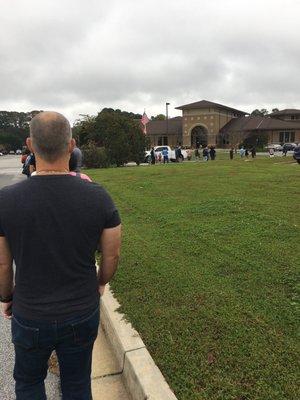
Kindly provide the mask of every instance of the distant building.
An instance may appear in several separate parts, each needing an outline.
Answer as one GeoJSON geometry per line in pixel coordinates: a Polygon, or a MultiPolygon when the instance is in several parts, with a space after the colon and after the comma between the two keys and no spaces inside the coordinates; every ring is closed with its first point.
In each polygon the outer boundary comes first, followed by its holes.
{"type": "Polygon", "coordinates": [[[168,121],[164,120],[155,120],[148,122],[147,127],[147,134],[150,138],[151,146],[155,146],[168,145],[173,147],[182,142],[182,117],[169,118],[168,121]]]}
{"type": "Polygon", "coordinates": [[[171,118],[167,121],[150,121],[147,125],[147,134],[150,138],[151,144],[155,146],[163,144],[173,146],[180,144],[187,147],[191,147],[211,145],[221,147],[237,146],[245,140],[249,140],[253,144],[258,144],[262,141],[271,144],[294,143],[300,143],[300,110],[293,110],[289,109],[276,112],[264,117],[251,116],[247,113],[233,108],[209,101],[204,100],[175,108],[182,111],[182,117],[171,118]]]}

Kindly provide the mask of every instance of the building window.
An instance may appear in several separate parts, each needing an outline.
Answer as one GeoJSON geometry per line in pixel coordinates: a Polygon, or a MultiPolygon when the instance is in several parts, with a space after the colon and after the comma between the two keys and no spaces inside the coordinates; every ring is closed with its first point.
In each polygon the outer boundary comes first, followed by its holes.
{"type": "Polygon", "coordinates": [[[285,143],[294,142],[295,140],[295,132],[291,131],[292,132],[286,131],[282,131],[284,132],[279,132],[279,142],[281,143],[285,143]]]}
{"type": "Polygon", "coordinates": [[[161,136],[159,137],[158,138],[158,146],[167,145],[168,145],[168,137],[166,136],[161,136]]]}

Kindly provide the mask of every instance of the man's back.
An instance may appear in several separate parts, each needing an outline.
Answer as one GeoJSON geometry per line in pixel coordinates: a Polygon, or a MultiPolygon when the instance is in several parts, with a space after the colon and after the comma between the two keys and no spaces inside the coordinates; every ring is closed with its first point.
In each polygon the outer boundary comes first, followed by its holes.
{"type": "Polygon", "coordinates": [[[120,222],[118,213],[110,197],[105,190],[98,185],[67,175],[48,175],[44,176],[35,176],[21,183],[0,190],[0,235],[4,235],[8,241],[11,251],[16,263],[16,284],[14,294],[13,311],[29,319],[63,319],[76,314],[94,309],[99,299],[94,255],[103,229],[117,226],[120,222]]]}
{"type": "Polygon", "coordinates": [[[80,171],[82,167],[82,159],[83,159],[81,150],[77,147],[76,146],[70,156],[69,167],[70,171],[79,172],[81,172],[80,171]]]}

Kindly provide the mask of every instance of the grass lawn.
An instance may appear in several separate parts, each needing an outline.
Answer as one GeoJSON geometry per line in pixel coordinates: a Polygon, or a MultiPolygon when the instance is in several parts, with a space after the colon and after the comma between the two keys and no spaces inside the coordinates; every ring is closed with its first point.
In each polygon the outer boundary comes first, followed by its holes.
{"type": "Polygon", "coordinates": [[[126,316],[141,335],[151,354],[179,400],[299,400],[299,342],[297,338],[298,319],[297,287],[300,257],[300,212],[299,208],[300,166],[292,162],[291,157],[270,159],[262,156],[253,161],[219,159],[214,162],[189,163],[87,171],[90,176],[109,190],[120,211],[124,228],[122,256],[120,267],[112,286],[126,316]]]}

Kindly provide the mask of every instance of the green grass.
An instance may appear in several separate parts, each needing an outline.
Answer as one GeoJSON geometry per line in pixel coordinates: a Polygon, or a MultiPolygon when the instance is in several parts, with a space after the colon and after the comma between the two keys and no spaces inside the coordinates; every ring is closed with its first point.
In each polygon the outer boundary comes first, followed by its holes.
{"type": "Polygon", "coordinates": [[[120,268],[111,286],[122,305],[121,310],[141,335],[151,354],[179,400],[295,400],[300,398],[298,389],[299,375],[297,330],[299,323],[297,316],[297,287],[300,257],[299,188],[300,166],[287,159],[265,157],[247,162],[237,159],[230,161],[224,159],[206,163],[190,163],[88,171],[89,175],[109,190],[121,213],[124,234],[120,268]]]}

